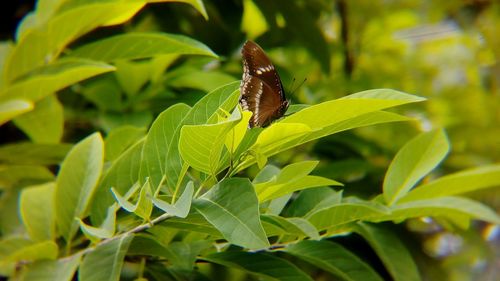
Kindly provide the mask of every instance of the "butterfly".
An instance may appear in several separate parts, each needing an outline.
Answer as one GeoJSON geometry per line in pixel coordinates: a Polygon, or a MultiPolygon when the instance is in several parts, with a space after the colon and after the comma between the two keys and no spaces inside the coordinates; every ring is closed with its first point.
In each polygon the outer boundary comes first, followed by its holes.
{"type": "Polygon", "coordinates": [[[241,50],[243,62],[243,72],[242,81],[240,87],[241,93],[239,102],[243,109],[254,112],[249,122],[249,127],[263,127],[267,126],[277,119],[283,116],[290,103],[286,100],[281,80],[274,66],[261,47],[253,41],[246,41],[241,50]]]}

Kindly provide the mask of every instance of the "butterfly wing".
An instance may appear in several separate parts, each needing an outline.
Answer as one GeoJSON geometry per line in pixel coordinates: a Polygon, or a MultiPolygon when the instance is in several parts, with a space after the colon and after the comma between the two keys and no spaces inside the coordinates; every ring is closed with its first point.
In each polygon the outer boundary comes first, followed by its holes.
{"type": "Polygon", "coordinates": [[[243,66],[243,77],[241,87],[240,103],[245,110],[249,110],[253,112],[253,116],[250,122],[250,127],[261,126],[268,126],[273,120],[282,116],[288,107],[288,103],[285,98],[281,80],[273,65],[260,46],[251,41],[247,41],[242,48],[243,66]]]}

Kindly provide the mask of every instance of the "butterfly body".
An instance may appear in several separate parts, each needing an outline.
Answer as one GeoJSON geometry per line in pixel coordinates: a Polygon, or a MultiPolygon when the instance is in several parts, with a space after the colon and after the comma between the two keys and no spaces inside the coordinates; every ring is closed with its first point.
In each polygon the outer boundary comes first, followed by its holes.
{"type": "Polygon", "coordinates": [[[283,87],[279,76],[274,66],[261,47],[252,41],[247,41],[243,46],[242,50],[243,66],[243,75],[240,89],[241,93],[239,101],[243,109],[254,113],[249,123],[249,127],[263,127],[267,126],[273,121],[283,116],[288,107],[289,103],[285,98],[283,87]]]}

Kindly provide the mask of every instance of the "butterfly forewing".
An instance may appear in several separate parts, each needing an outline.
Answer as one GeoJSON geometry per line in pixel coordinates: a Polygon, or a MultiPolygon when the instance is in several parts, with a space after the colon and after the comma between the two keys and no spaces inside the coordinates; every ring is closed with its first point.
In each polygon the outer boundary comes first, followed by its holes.
{"type": "Polygon", "coordinates": [[[285,99],[283,88],[280,78],[273,65],[260,46],[251,41],[247,41],[242,48],[243,66],[244,70],[241,88],[240,104],[242,105],[243,109],[252,111],[253,115],[250,121],[250,127],[260,126],[261,127],[269,125],[273,120],[281,117],[288,107],[288,103],[285,99]]]}

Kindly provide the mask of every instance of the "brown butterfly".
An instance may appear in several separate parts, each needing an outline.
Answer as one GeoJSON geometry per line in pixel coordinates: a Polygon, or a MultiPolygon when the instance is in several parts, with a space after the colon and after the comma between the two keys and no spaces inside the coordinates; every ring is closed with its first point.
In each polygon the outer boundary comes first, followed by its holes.
{"type": "Polygon", "coordinates": [[[242,82],[240,87],[241,93],[239,101],[243,109],[254,113],[250,120],[249,127],[264,127],[269,125],[273,121],[283,116],[290,103],[286,100],[281,80],[274,66],[261,47],[253,41],[247,41],[243,46],[241,51],[243,60],[243,73],[242,82]]]}

